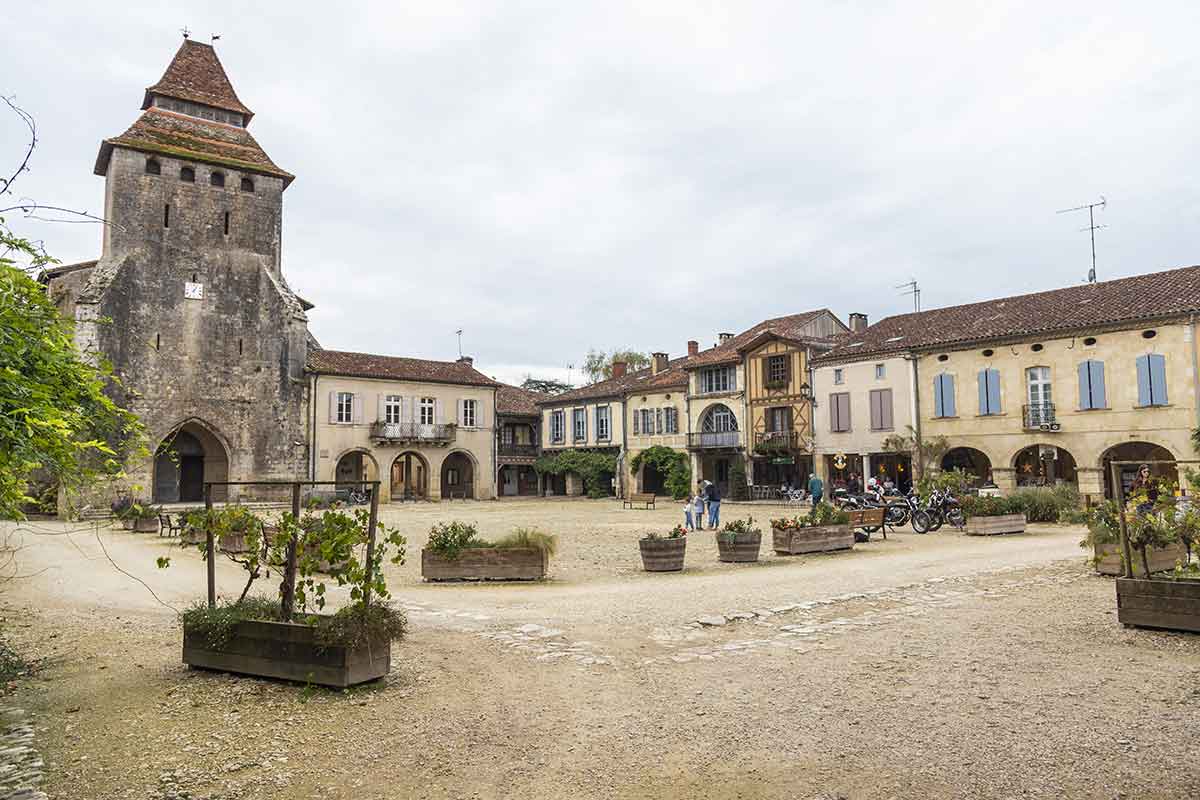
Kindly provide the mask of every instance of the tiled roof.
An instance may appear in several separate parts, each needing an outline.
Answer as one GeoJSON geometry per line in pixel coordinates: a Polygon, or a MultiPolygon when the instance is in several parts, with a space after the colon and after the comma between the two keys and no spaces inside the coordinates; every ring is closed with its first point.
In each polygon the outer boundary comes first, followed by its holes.
{"type": "Polygon", "coordinates": [[[94,171],[98,175],[105,175],[113,146],[123,146],[145,152],[158,153],[172,157],[226,166],[242,170],[272,175],[283,179],[285,188],[295,177],[275,165],[246,129],[203,120],[155,107],[144,112],[124,134],[103,141],[94,171]]]}
{"type": "Polygon", "coordinates": [[[686,386],[688,381],[684,368],[689,361],[687,355],[668,361],[668,368],[655,376],[651,367],[631,372],[620,378],[612,378],[575,389],[558,395],[548,396],[539,402],[539,405],[553,405],[591,399],[610,397],[618,397],[642,391],[654,390],[658,391],[679,386],[686,386]]]}
{"type": "Polygon", "coordinates": [[[213,47],[186,38],[157,84],[147,88],[143,108],[150,108],[153,93],[159,94],[244,114],[247,122],[253,114],[238,98],[213,47]]]}
{"type": "Polygon", "coordinates": [[[63,265],[57,265],[43,269],[39,276],[39,280],[43,281],[59,277],[63,275],[83,270],[87,270],[95,267],[98,263],[98,259],[63,265]]]}
{"type": "Polygon", "coordinates": [[[447,362],[323,349],[309,352],[307,370],[314,373],[357,377],[481,386],[500,386],[497,382],[479,372],[466,362],[447,362]]]}
{"type": "Polygon", "coordinates": [[[536,404],[552,396],[546,394],[527,390],[522,388],[501,383],[498,388],[496,402],[498,414],[529,416],[537,416],[539,412],[536,404]]]}
{"type": "Polygon", "coordinates": [[[823,315],[832,313],[827,309],[819,309],[766,320],[712,348],[701,352],[687,364],[688,369],[741,361],[741,350],[747,345],[764,334],[773,334],[782,338],[800,341],[834,341],[823,337],[816,337],[809,335],[806,328],[809,324],[823,315]]]}
{"type": "Polygon", "coordinates": [[[821,363],[856,360],[865,357],[993,340],[1020,338],[1039,334],[1081,332],[1100,327],[1140,320],[1175,316],[1200,311],[1200,265],[1137,276],[890,317],[877,322],[862,333],[849,336],[833,350],[814,361],[821,363]]]}

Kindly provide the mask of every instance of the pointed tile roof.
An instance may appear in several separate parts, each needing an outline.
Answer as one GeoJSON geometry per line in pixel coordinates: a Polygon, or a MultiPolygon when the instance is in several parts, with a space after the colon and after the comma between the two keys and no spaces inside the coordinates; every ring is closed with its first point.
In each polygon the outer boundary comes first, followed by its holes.
{"type": "Polygon", "coordinates": [[[535,416],[539,414],[537,403],[550,397],[549,395],[501,383],[497,389],[496,408],[498,414],[517,416],[535,416]]]}
{"type": "Polygon", "coordinates": [[[142,110],[151,108],[153,94],[157,94],[198,103],[243,114],[247,124],[253,114],[238,98],[213,47],[190,39],[185,39],[164,73],[157,83],[147,88],[142,110]]]}
{"type": "Polygon", "coordinates": [[[321,374],[418,382],[428,382],[489,387],[499,387],[499,383],[482,374],[466,360],[451,362],[323,349],[308,352],[307,367],[309,372],[321,374]]]}

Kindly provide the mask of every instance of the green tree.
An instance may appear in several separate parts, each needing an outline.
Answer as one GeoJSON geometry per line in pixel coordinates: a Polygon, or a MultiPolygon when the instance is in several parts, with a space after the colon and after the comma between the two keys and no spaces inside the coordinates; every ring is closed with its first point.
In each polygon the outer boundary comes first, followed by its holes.
{"type": "Polygon", "coordinates": [[[913,426],[908,425],[904,434],[893,434],[883,439],[882,446],[883,451],[911,456],[917,479],[925,477],[933,470],[940,468],[942,459],[951,447],[945,435],[922,441],[913,426]]]}
{"type": "Polygon", "coordinates": [[[616,361],[623,361],[627,363],[629,372],[645,368],[651,364],[651,357],[647,354],[628,349],[617,349],[610,353],[601,350],[589,349],[584,361],[583,369],[591,383],[612,378],[612,364],[616,361]]]}
{"type": "Polygon", "coordinates": [[[558,395],[570,390],[573,388],[570,384],[553,379],[540,379],[527,375],[519,388],[550,395],[558,395]]]}

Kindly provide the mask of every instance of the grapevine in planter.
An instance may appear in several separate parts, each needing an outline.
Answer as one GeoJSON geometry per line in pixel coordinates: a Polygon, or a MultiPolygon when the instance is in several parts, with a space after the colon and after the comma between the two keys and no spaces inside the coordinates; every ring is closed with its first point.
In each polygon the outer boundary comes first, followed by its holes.
{"type": "Polygon", "coordinates": [[[733,562],[742,563],[758,561],[761,542],[761,529],[753,527],[753,518],[749,517],[745,520],[734,520],[726,523],[721,532],[716,534],[719,561],[724,562],[733,562]]]}
{"type": "MultiPolygon", "coordinates": [[[[1115,501],[1109,500],[1093,508],[1087,515],[1087,534],[1080,542],[1080,547],[1086,549],[1091,555],[1088,560],[1098,574],[1112,576],[1125,575],[1125,567],[1121,551],[1119,511],[1115,501]]],[[[1177,562],[1188,563],[1190,554],[1187,543],[1181,540],[1161,548],[1151,546],[1147,548],[1147,560],[1151,573],[1173,570],[1177,562]]],[[[1146,569],[1139,559],[1135,558],[1132,565],[1134,574],[1140,577],[1146,576],[1146,569]]],[[[1186,513],[1197,514],[1190,510],[1186,513]]]]}
{"type": "Polygon", "coordinates": [[[676,525],[666,536],[651,532],[639,540],[639,547],[644,570],[651,572],[676,572],[683,571],[687,540],[687,530],[681,525],[676,525]]]}
{"type": "Polygon", "coordinates": [[[827,503],[818,503],[807,515],[771,520],[774,551],[780,555],[790,555],[853,549],[854,537],[847,513],[827,503]]]}
{"type": "Polygon", "coordinates": [[[426,547],[422,549],[422,576],[429,581],[456,580],[537,580],[545,578],[549,560],[557,550],[557,537],[532,529],[518,528],[502,539],[492,542],[479,538],[477,529],[474,525],[456,521],[436,524],[431,529],[426,547]]]}

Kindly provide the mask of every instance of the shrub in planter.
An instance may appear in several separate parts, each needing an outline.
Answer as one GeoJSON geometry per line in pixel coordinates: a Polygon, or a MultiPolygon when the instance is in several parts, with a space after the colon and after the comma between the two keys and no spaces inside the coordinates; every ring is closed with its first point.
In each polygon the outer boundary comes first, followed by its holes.
{"type": "MultiPolygon", "coordinates": [[[[1119,523],[1117,502],[1110,500],[1092,509],[1087,516],[1088,533],[1080,542],[1080,546],[1092,552],[1089,561],[1099,574],[1116,576],[1124,574],[1124,560],[1119,541],[1119,523]]],[[[1147,554],[1148,565],[1152,573],[1173,569],[1178,561],[1188,562],[1190,554],[1191,533],[1187,542],[1177,541],[1164,548],[1148,547],[1147,554]]],[[[1200,512],[1191,512],[1189,530],[1200,528],[1200,512]]],[[[1145,575],[1145,565],[1134,559],[1133,569],[1134,575],[1145,575]]]]}
{"type": "Polygon", "coordinates": [[[557,537],[533,529],[519,528],[496,542],[489,542],[480,538],[474,525],[457,522],[437,524],[431,528],[427,545],[422,551],[422,575],[427,580],[459,580],[463,579],[496,580],[515,579],[524,580],[545,578],[549,560],[557,550],[557,537]]]}
{"type": "Polygon", "coordinates": [[[158,532],[160,526],[159,521],[160,508],[139,500],[134,500],[125,512],[122,519],[125,529],[137,532],[149,533],[158,532]]]}
{"type": "Polygon", "coordinates": [[[638,541],[644,570],[657,572],[668,571],[683,571],[688,531],[681,525],[677,525],[665,536],[652,531],[638,541]]]}
{"type": "Polygon", "coordinates": [[[753,562],[758,560],[761,541],[761,530],[753,526],[753,518],[749,517],[745,520],[735,520],[725,523],[721,532],[715,534],[718,547],[719,560],[723,562],[753,562]]]}
{"type": "Polygon", "coordinates": [[[854,542],[854,535],[849,523],[850,515],[828,503],[819,503],[806,515],[771,520],[774,550],[777,554],[786,555],[852,549],[854,542]]]}
{"type": "Polygon", "coordinates": [[[181,538],[182,545],[206,543],[206,532],[211,526],[217,546],[225,553],[241,553],[257,548],[261,537],[263,523],[251,510],[239,505],[229,505],[219,508],[194,510],[184,517],[185,531],[181,538]]]}
{"type": "Polygon", "coordinates": [[[1023,511],[1025,504],[1019,498],[1015,501],[1013,497],[987,496],[974,496],[968,495],[962,499],[963,512],[966,517],[966,527],[965,532],[969,535],[987,535],[1011,533],[1023,533],[1026,528],[1026,517],[1023,511]]]}
{"type": "Polygon", "coordinates": [[[132,520],[129,512],[135,502],[134,498],[128,494],[122,494],[112,501],[110,505],[111,512],[114,519],[121,522],[125,529],[132,529],[132,520]]]}

